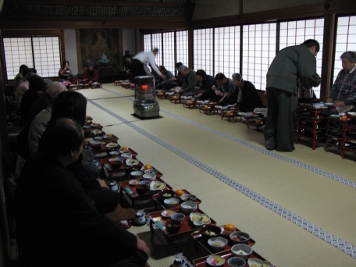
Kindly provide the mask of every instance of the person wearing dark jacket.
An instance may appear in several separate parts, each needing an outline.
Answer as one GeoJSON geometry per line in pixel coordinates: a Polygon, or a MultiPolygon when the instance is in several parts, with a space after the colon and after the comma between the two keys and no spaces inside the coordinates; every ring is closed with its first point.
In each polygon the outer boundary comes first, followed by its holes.
{"type": "Polygon", "coordinates": [[[205,71],[201,69],[198,69],[196,73],[198,81],[199,81],[200,92],[195,96],[200,99],[205,99],[210,98],[208,99],[213,99],[215,95],[215,90],[213,90],[213,85],[215,89],[218,85],[216,81],[213,76],[209,75],[207,75],[205,71]]]}
{"type": "Polygon", "coordinates": [[[270,150],[285,151],[289,152],[294,150],[295,122],[295,112],[298,102],[298,89],[302,87],[307,89],[320,85],[320,77],[316,71],[316,56],[320,48],[319,44],[316,40],[310,39],[299,45],[291,46],[285,48],[279,51],[269,67],[267,74],[267,82],[266,89],[268,105],[268,110],[264,132],[266,149],[270,150]]]}
{"type": "Polygon", "coordinates": [[[234,85],[236,86],[236,90],[234,96],[237,101],[233,105],[233,106],[238,108],[239,111],[246,112],[252,112],[255,108],[262,107],[262,101],[255,87],[251,82],[243,80],[240,74],[235,72],[232,76],[232,80],[234,85]]]}
{"type": "Polygon", "coordinates": [[[55,267],[65,266],[70,267],[85,266],[89,267],[108,266],[144,267],[150,253],[147,244],[106,217],[98,213],[84,192],[80,184],[66,167],[77,160],[82,151],[85,141],[83,129],[79,124],[68,118],[61,118],[51,123],[46,130],[43,154],[36,155],[26,162],[21,172],[15,194],[15,213],[17,225],[17,237],[20,266],[27,267],[35,266],[44,267],[50,266],[55,267]]]}

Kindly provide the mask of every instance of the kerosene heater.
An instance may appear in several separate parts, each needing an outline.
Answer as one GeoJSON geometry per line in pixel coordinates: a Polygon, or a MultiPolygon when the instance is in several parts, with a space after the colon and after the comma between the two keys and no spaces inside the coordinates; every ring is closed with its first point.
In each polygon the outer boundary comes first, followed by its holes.
{"type": "Polygon", "coordinates": [[[159,117],[159,103],[156,101],[154,77],[150,76],[137,76],[134,78],[135,88],[135,99],[133,104],[134,114],[138,117],[142,118],[146,118],[159,117]]]}

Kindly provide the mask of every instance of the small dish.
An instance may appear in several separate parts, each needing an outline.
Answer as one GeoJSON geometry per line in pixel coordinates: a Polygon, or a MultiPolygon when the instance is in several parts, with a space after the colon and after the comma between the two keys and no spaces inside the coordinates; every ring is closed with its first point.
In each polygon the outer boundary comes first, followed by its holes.
{"type": "Polygon", "coordinates": [[[138,165],[139,163],[139,161],[135,159],[127,159],[126,161],[126,165],[131,166],[138,165]]]}
{"type": "Polygon", "coordinates": [[[196,200],[197,197],[195,195],[191,194],[184,194],[179,198],[183,201],[192,201],[196,200]]]}
{"type": "MultiPolygon", "coordinates": [[[[246,265],[246,261],[243,259],[239,257],[230,257],[228,260],[228,265],[231,267],[242,267],[246,265]]],[[[256,265],[259,266],[265,266],[263,265],[256,265]]],[[[248,265],[251,266],[253,265],[248,265]]]]}
{"type": "Polygon", "coordinates": [[[249,266],[254,266],[254,264],[257,266],[272,267],[274,266],[270,263],[271,262],[260,260],[262,259],[254,258],[249,258],[247,262],[249,266]]]}
{"type": "Polygon", "coordinates": [[[332,103],[324,103],[325,106],[330,107],[334,106],[334,104],[332,103]]]}
{"type": "Polygon", "coordinates": [[[250,235],[247,233],[239,231],[237,231],[232,233],[231,233],[229,237],[230,237],[231,241],[234,243],[247,243],[250,239],[250,235]]]}
{"type": "Polygon", "coordinates": [[[200,227],[204,225],[205,224],[201,221],[194,221],[193,224],[195,227],[200,227]]]}
{"type": "Polygon", "coordinates": [[[164,205],[168,208],[173,208],[177,206],[179,202],[179,199],[177,198],[166,198],[164,201],[164,205]]]}
{"type": "Polygon", "coordinates": [[[216,255],[213,255],[209,256],[206,260],[207,264],[210,266],[223,266],[225,263],[225,259],[223,257],[216,255]]]}
{"type": "Polygon", "coordinates": [[[212,221],[211,220],[209,216],[205,214],[195,213],[190,213],[190,219],[193,223],[197,221],[201,221],[204,224],[208,224],[212,221]]]}
{"type": "Polygon", "coordinates": [[[175,213],[171,215],[171,217],[172,219],[181,221],[184,220],[185,216],[183,213],[175,213]]]}
{"type": "Polygon", "coordinates": [[[165,218],[171,218],[173,214],[174,216],[175,212],[176,211],[169,210],[165,210],[161,212],[161,216],[165,218]]]}
{"type": "Polygon", "coordinates": [[[132,158],[132,154],[130,153],[121,153],[121,157],[126,158],[132,158]]]}
{"type": "Polygon", "coordinates": [[[353,117],[355,117],[356,116],[356,112],[347,112],[348,114],[349,115],[353,117]]]}
{"type": "Polygon", "coordinates": [[[137,193],[140,195],[145,194],[149,189],[148,185],[144,184],[137,184],[135,188],[137,193]]]}
{"type": "Polygon", "coordinates": [[[143,176],[143,178],[149,180],[154,181],[156,179],[156,175],[149,174],[145,173],[143,176]]]}
{"type": "Polygon", "coordinates": [[[135,179],[131,180],[129,182],[130,185],[135,185],[139,184],[140,181],[135,179]]]}
{"type": "Polygon", "coordinates": [[[114,156],[118,156],[121,154],[117,151],[111,151],[110,150],[109,155],[114,156]]]}
{"type": "Polygon", "coordinates": [[[144,184],[149,186],[150,185],[150,181],[143,180],[138,183],[140,184],[144,184]]]}
{"type": "Polygon", "coordinates": [[[231,247],[231,252],[238,257],[245,259],[249,258],[252,253],[252,248],[246,244],[236,244],[231,247]]]}
{"type": "Polygon", "coordinates": [[[141,177],[142,177],[143,173],[142,171],[134,171],[130,172],[130,175],[133,177],[138,177],[136,178],[141,177]]]}
{"type": "Polygon", "coordinates": [[[163,190],[166,186],[166,184],[162,182],[154,181],[152,181],[150,185],[150,190],[152,191],[156,191],[163,190]]]}
{"type": "Polygon", "coordinates": [[[109,148],[114,148],[118,147],[118,143],[111,143],[113,142],[106,144],[106,147],[109,148]]]}

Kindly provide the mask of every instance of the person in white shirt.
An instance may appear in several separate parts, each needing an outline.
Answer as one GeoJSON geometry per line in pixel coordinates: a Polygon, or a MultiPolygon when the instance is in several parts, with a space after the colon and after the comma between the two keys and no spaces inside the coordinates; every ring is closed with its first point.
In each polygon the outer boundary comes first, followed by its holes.
{"type": "Polygon", "coordinates": [[[160,72],[160,71],[156,65],[155,61],[155,57],[158,53],[160,49],[156,48],[149,52],[140,52],[133,57],[130,68],[130,72],[132,73],[134,77],[139,76],[141,76],[152,75],[149,70],[148,68],[148,64],[150,64],[152,69],[161,77],[164,75],[160,72]]]}

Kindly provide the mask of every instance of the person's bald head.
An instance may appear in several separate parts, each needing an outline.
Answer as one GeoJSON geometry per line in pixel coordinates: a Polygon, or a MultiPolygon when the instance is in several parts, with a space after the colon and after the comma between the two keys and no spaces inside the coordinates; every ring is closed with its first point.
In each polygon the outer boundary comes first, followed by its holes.
{"type": "Polygon", "coordinates": [[[48,87],[47,92],[50,96],[52,98],[53,98],[59,94],[64,91],[67,91],[67,89],[62,83],[55,81],[56,82],[52,82],[52,84],[48,87]]]}

